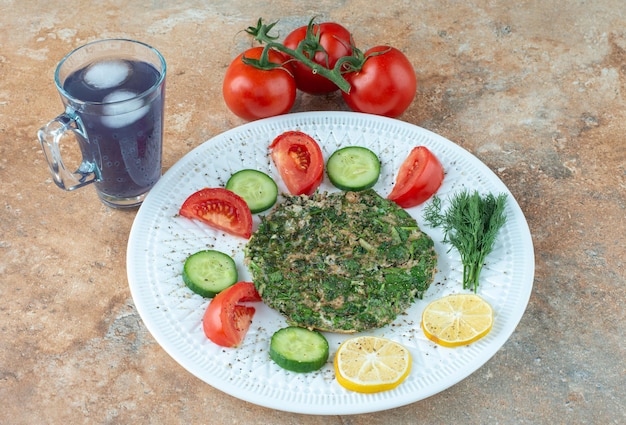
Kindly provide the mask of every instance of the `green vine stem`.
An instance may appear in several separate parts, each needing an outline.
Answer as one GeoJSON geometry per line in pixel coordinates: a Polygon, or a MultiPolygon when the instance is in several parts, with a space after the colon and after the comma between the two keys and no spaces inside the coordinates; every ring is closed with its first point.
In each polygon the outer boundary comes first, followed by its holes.
{"type": "Polygon", "coordinates": [[[268,70],[283,66],[269,61],[269,50],[273,49],[282,53],[297,61],[309,66],[314,74],[318,74],[326,78],[336,84],[344,93],[349,93],[351,88],[350,83],[342,76],[343,72],[353,72],[360,69],[366,58],[363,55],[359,50],[352,46],[354,53],[353,55],[340,58],[332,69],[327,68],[316,63],[307,56],[306,52],[324,51],[323,47],[319,45],[319,35],[315,35],[313,28],[313,19],[310,21],[305,39],[300,42],[295,50],[288,48],[282,44],[274,41],[279,37],[268,35],[277,22],[265,25],[260,17],[256,26],[247,28],[246,32],[254,37],[255,40],[262,44],[265,44],[264,51],[259,59],[242,58],[243,62],[247,64],[258,68],[268,70]]]}

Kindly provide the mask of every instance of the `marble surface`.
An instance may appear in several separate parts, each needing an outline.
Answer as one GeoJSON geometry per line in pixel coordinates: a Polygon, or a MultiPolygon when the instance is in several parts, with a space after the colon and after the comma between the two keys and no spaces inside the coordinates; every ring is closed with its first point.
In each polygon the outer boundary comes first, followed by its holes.
{"type": "MultiPolygon", "coordinates": [[[[0,279],[0,400],[0,424],[128,423],[295,424],[537,424],[626,424],[626,350],[624,334],[626,291],[625,250],[626,184],[626,6],[623,0],[582,1],[496,0],[455,1],[283,0],[150,1],[54,2],[0,0],[0,279]],[[404,51],[413,63],[421,86],[414,103],[400,119],[439,133],[470,151],[497,173],[515,195],[530,225],[536,253],[535,283],[528,308],[513,336],[491,360],[464,381],[430,398],[393,410],[354,416],[306,416],[259,407],[220,392],[186,372],[153,340],[135,309],[126,277],[126,243],[137,210],[119,211],[101,205],[92,187],[66,193],[53,184],[35,135],[39,127],[62,111],[52,80],[56,63],[71,49],[100,38],[123,37],[145,41],[163,52],[169,67],[166,107],[164,169],[210,137],[244,123],[228,111],[221,98],[221,80],[230,60],[251,43],[241,31],[261,17],[274,21],[283,35],[315,16],[345,24],[361,46],[388,43],[404,51]]],[[[293,111],[345,110],[337,96],[299,96],[293,111]]]]}

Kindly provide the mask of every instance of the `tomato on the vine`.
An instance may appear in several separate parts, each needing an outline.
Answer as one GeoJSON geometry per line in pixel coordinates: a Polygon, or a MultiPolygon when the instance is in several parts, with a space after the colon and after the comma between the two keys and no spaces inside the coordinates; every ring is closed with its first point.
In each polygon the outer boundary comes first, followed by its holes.
{"type": "Polygon", "coordinates": [[[324,167],[324,159],[321,149],[315,140],[305,133],[298,131],[287,131],[274,139],[270,146],[271,156],[289,192],[294,195],[312,195],[321,183],[323,179],[324,167]]]}
{"type": "Polygon", "coordinates": [[[228,68],[225,75],[222,89],[225,102],[230,110],[239,117],[248,120],[254,120],[284,114],[290,111],[295,101],[296,95],[296,86],[294,78],[291,73],[291,66],[280,52],[273,50],[269,50],[269,62],[276,64],[282,64],[282,67],[265,70],[243,62],[242,57],[259,60],[263,51],[263,47],[255,47],[245,51],[234,59],[228,68]]]}
{"type": "Polygon", "coordinates": [[[341,92],[346,103],[353,111],[393,117],[401,115],[408,107],[414,99],[417,89],[417,80],[414,69],[407,57],[398,49],[387,46],[376,46],[365,52],[365,61],[360,69],[344,74],[344,78],[351,84],[350,93],[341,92]]]}
{"type": "Polygon", "coordinates": [[[391,192],[388,196],[388,199],[395,202],[400,206],[404,208],[408,208],[416,206],[424,202],[434,195],[440,187],[444,178],[444,170],[439,160],[429,149],[424,146],[419,146],[412,149],[409,155],[402,164],[398,172],[394,186],[391,192]]]}
{"type": "Polygon", "coordinates": [[[252,215],[250,209],[243,198],[231,191],[223,188],[204,188],[194,193],[187,198],[179,210],[179,214],[184,217],[192,219],[197,219],[204,222],[210,226],[236,236],[247,238],[251,237],[252,229],[252,215]]]}
{"type": "MultiPolygon", "coordinates": [[[[299,44],[306,39],[303,47],[303,53],[315,63],[331,70],[340,58],[352,55],[352,46],[351,33],[340,24],[332,22],[323,23],[305,26],[296,29],[289,33],[283,42],[284,46],[293,50],[297,50],[299,44]],[[307,38],[307,32],[312,31],[312,38],[307,38]]],[[[297,88],[309,94],[325,94],[338,90],[337,84],[316,73],[308,66],[298,61],[293,61],[292,66],[297,88]]]]}
{"type": "Polygon", "coordinates": [[[236,347],[242,342],[251,324],[256,308],[242,304],[244,302],[259,302],[262,300],[253,283],[249,282],[239,282],[219,293],[212,299],[205,312],[203,319],[203,329],[206,336],[216,344],[226,347],[236,347]]]}

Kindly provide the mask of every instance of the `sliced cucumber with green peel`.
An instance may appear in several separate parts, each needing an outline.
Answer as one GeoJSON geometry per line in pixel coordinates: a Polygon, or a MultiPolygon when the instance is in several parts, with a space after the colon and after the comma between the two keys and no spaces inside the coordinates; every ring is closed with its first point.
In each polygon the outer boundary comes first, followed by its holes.
{"type": "Polygon", "coordinates": [[[320,332],[316,331],[294,326],[290,326],[279,330],[272,335],[270,346],[270,358],[281,367],[294,372],[305,373],[318,370],[327,362],[329,355],[329,345],[327,340],[320,332]]]}
{"type": "Polygon", "coordinates": [[[184,283],[194,292],[204,297],[212,298],[220,292],[236,283],[238,279],[238,274],[235,262],[229,255],[215,250],[203,250],[189,256],[186,260],[184,264],[182,276],[184,283]]]}
{"type": "Polygon", "coordinates": [[[333,185],[342,190],[359,191],[371,188],[375,185],[378,180],[380,173],[380,161],[377,155],[366,147],[352,146],[342,148],[334,152],[328,160],[326,165],[328,177],[333,185]]]}
{"type": "Polygon", "coordinates": [[[244,169],[233,174],[227,182],[226,189],[230,190],[243,198],[246,202],[252,213],[258,213],[266,210],[272,207],[276,202],[278,194],[278,188],[274,180],[268,175],[260,171],[252,169],[244,169]]]}

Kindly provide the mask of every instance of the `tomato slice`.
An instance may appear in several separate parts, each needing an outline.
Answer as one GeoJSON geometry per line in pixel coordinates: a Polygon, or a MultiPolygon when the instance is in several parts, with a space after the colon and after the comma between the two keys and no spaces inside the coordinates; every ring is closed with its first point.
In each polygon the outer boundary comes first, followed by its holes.
{"type": "Polygon", "coordinates": [[[188,197],[181,207],[179,213],[183,217],[200,220],[213,227],[233,235],[248,238],[252,235],[252,217],[251,212],[244,199],[229,190],[222,188],[204,188],[194,193],[188,197]]]}
{"type": "Polygon", "coordinates": [[[388,198],[404,208],[408,208],[419,205],[427,200],[438,190],[442,183],[444,176],[444,170],[438,158],[429,150],[423,146],[419,146],[414,148],[401,166],[398,173],[395,184],[388,198]]]}
{"type": "Polygon", "coordinates": [[[244,302],[260,302],[261,298],[252,282],[239,282],[219,293],[212,299],[205,312],[203,319],[203,329],[206,336],[214,343],[226,347],[236,347],[242,342],[251,324],[253,316],[256,308],[240,304],[244,302]]]}
{"type": "Polygon", "coordinates": [[[312,195],[322,182],[324,170],[324,161],[322,152],[317,142],[311,136],[299,131],[287,131],[274,139],[270,146],[271,152],[271,156],[282,178],[290,193],[294,195],[312,195]]]}

